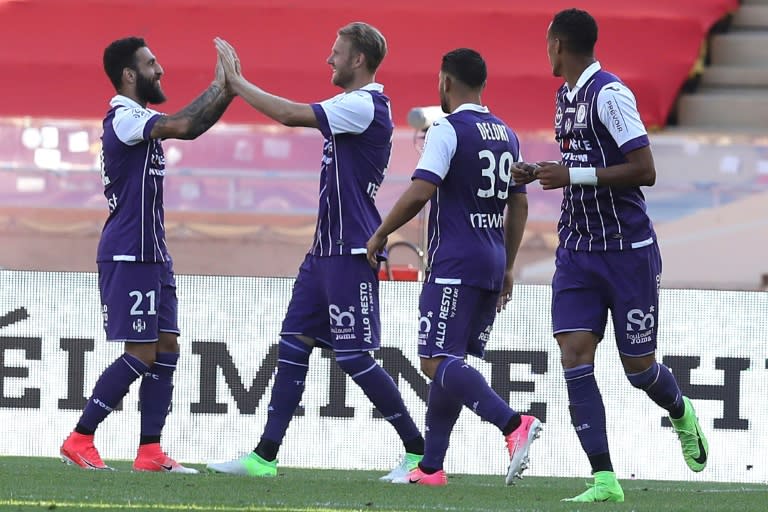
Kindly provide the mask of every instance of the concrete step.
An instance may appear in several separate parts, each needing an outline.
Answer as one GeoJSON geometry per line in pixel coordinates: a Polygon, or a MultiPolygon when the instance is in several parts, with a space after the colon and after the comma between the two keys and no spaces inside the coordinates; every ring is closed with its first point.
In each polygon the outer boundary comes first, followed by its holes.
{"type": "Polygon", "coordinates": [[[756,88],[766,88],[768,91],[768,66],[762,67],[745,66],[713,65],[705,68],[702,74],[701,81],[701,86],[710,86],[756,88]]]}
{"type": "Polygon", "coordinates": [[[763,29],[768,30],[768,2],[760,5],[743,5],[735,12],[732,22],[732,28],[737,29],[763,29]]]}
{"type": "Polygon", "coordinates": [[[723,89],[702,87],[694,94],[684,94],[679,98],[678,107],[678,122],[681,126],[724,129],[740,131],[749,130],[757,130],[764,131],[768,130],[768,91],[738,88],[731,88],[723,89]]]}
{"type": "Polygon", "coordinates": [[[768,0],[742,0],[742,6],[747,5],[764,5],[768,6],[768,0]]]}
{"type": "Polygon", "coordinates": [[[711,44],[711,64],[716,65],[759,66],[768,66],[768,31],[759,32],[737,32],[720,34],[713,36],[711,44]]]}

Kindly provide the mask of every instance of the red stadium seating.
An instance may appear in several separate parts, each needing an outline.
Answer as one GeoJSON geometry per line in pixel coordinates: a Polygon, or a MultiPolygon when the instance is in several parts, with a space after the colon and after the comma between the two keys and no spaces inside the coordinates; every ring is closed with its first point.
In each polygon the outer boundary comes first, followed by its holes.
{"type": "MultiPolygon", "coordinates": [[[[517,130],[548,129],[551,125],[551,107],[558,81],[551,76],[545,50],[545,31],[554,12],[572,6],[572,1],[527,2],[508,0],[461,1],[457,0],[389,0],[377,3],[348,0],[293,0],[279,3],[271,0],[151,0],[69,1],[54,0],[0,1],[0,13],[5,43],[0,48],[0,62],[3,72],[0,116],[33,116],[79,118],[101,118],[112,89],[101,68],[101,51],[111,40],[128,35],[143,35],[165,69],[164,87],[170,99],[163,109],[172,112],[193,98],[210,81],[215,60],[212,38],[220,34],[239,50],[247,77],[267,90],[301,101],[313,101],[335,94],[326,60],[337,28],[350,21],[365,20],[379,27],[387,37],[391,50],[378,76],[392,99],[396,123],[403,126],[410,107],[437,103],[437,72],[441,55],[454,47],[469,46],[483,53],[489,64],[490,77],[484,101],[517,130]]],[[[679,89],[699,55],[706,33],[713,23],[738,6],[738,0],[645,0],[631,3],[612,0],[584,0],[578,3],[595,15],[601,27],[597,53],[605,68],[621,75],[636,92],[641,113],[649,126],[664,126],[679,89]]],[[[225,121],[243,123],[266,121],[240,101],[225,116],[225,121]]]]}

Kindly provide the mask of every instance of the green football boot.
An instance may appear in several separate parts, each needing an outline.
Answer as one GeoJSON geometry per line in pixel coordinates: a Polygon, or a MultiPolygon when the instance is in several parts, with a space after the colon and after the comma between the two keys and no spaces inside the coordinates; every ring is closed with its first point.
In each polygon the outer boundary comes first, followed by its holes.
{"type": "Polygon", "coordinates": [[[588,489],[582,493],[574,497],[560,500],[566,502],[615,502],[619,503],[624,502],[624,493],[613,471],[601,471],[594,473],[594,484],[587,484],[588,489]]]}
{"type": "Polygon", "coordinates": [[[703,470],[707,465],[708,453],[708,442],[701,430],[699,422],[691,402],[687,397],[683,397],[685,407],[684,414],[681,418],[677,419],[670,418],[672,424],[681,444],[684,460],[692,471],[699,472],[703,470]]]}

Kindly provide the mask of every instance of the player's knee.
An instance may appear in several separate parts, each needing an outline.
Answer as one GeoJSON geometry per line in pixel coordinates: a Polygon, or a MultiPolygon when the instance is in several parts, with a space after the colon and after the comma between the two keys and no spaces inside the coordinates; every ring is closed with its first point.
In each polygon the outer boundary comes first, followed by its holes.
{"type": "Polygon", "coordinates": [[[585,331],[573,331],[556,335],[556,339],[560,347],[562,367],[566,369],[590,364],[594,364],[594,358],[598,342],[598,338],[594,333],[585,331]]]}
{"type": "Polygon", "coordinates": [[[659,370],[658,364],[654,362],[653,365],[642,371],[637,373],[626,373],[626,376],[630,383],[636,388],[645,390],[651,387],[658,378],[659,370]]]}
{"type": "Polygon", "coordinates": [[[573,368],[585,365],[594,364],[595,351],[594,348],[583,344],[560,344],[561,354],[561,364],[564,369],[573,368]]]}
{"type": "Polygon", "coordinates": [[[176,333],[165,332],[161,332],[158,339],[157,346],[157,352],[170,353],[179,353],[178,336],[176,333]]]}
{"type": "Polygon", "coordinates": [[[312,348],[301,341],[298,337],[289,335],[281,337],[278,348],[278,364],[289,364],[308,367],[312,348]]]}
{"type": "Polygon", "coordinates": [[[347,374],[354,379],[356,377],[368,371],[377,364],[376,362],[370,354],[366,352],[362,352],[358,353],[336,353],[336,361],[339,367],[347,374]]]}
{"type": "Polygon", "coordinates": [[[316,340],[311,337],[303,335],[288,335],[287,337],[297,340],[301,342],[305,345],[310,348],[314,348],[316,344],[316,340]]]}
{"type": "Polygon", "coordinates": [[[563,369],[575,368],[581,366],[594,364],[594,354],[583,353],[571,351],[561,351],[561,364],[563,369]]]}
{"type": "Polygon", "coordinates": [[[125,343],[125,352],[138,359],[148,367],[150,367],[155,363],[157,351],[157,347],[156,343],[130,343],[125,343]]]}

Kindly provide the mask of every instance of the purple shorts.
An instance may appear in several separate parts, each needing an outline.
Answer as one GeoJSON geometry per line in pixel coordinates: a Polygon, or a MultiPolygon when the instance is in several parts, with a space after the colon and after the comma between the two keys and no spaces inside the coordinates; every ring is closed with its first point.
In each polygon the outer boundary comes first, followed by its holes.
{"type": "Polygon", "coordinates": [[[617,347],[620,354],[632,357],[646,356],[655,352],[657,344],[658,301],[662,266],[659,248],[655,243],[645,247],[625,251],[587,252],[558,248],[556,254],[556,269],[552,283],[552,317],[554,334],[575,331],[589,331],[603,339],[609,309],[615,332],[617,347]]]}
{"type": "Polygon", "coordinates": [[[304,335],[315,339],[319,346],[332,349],[336,352],[351,352],[375,350],[380,346],[379,285],[377,272],[369,265],[365,254],[320,257],[307,254],[295,281],[291,298],[280,334],[304,335]]]}
{"type": "Polygon", "coordinates": [[[106,262],[98,262],[98,277],[104,326],[107,341],[124,342],[157,342],[160,331],[179,334],[177,307],[176,284],[171,262],[161,263],[106,262]]]}
{"type": "Polygon", "coordinates": [[[499,292],[490,291],[468,286],[425,283],[420,296],[419,305],[418,355],[423,358],[430,358],[444,356],[463,358],[468,354],[481,358],[484,356],[484,348],[489,338],[496,313],[496,308],[499,292]]]}

